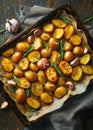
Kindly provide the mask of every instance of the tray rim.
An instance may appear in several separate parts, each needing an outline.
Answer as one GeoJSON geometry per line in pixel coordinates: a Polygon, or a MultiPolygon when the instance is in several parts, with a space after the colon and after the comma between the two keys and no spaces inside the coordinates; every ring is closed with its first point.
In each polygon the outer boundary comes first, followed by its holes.
{"type": "MultiPolygon", "coordinates": [[[[10,39],[7,41],[1,46],[0,47],[0,56],[4,50],[5,52],[5,48],[10,47],[10,46],[12,43],[15,44],[15,42],[20,41],[20,40],[23,36],[27,36],[32,29],[40,26],[46,21],[50,20],[51,19],[55,16],[56,16],[56,14],[63,10],[64,10],[69,14],[73,16],[77,23],[77,28],[82,29],[84,32],[88,41],[89,45],[93,51],[93,46],[92,44],[93,40],[89,34],[88,30],[87,30],[81,22],[78,17],[72,9],[71,6],[67,5],[61,5],[61,6],[57,8],[53,11],[49,13],[49,14],[45,16],[40,20],[34,24],[29,27],[25,30],[18,34],[14,37],[11,39],[10,39]]],[[[0,81],[0,92],[6,100],[7,102],[8,100],[9,105],[18,117],[23,124],[23,125],[28,126],[29,126],[34,123],[38,120],[39,120],[39,118],[35,121],[33,121],[29,122],[26,118],[18,109],[15,102],[10,98],[12,97],[9,97],[8,93],[4,90],[2,81],[0,81]]],[[[42,118],[42,117],[43,116],[39,117],[42,118]]],[[[44,116],[47,114],[43,115],[44,116]]]]}

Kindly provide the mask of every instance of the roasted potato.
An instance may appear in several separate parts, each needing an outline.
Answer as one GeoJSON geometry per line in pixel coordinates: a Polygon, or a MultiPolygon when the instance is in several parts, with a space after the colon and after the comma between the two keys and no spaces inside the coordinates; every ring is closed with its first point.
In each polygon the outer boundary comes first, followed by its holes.
{"type": "Polygon", "coordinates": [[[84,73],[88,75],[89,75],[93,74],[93,66],[87,65],[81,65],[81,67],[84,73]]]}
{"type": "Polygon", "coordinates": [[[21,68],[15,67],[13,71],[14,75],[18,77],[22,77],[24,73],[23,70],[19,69],[21,68]]]}
{"type": "Polygon", "coordinates": [[[21,88],[27,89],[30,88],[30,83],[25,77],[22,77],[18,78],[18,80],[17,85],[21,88]]]}
{"type": "Polygon", "coordinates": [[[14,68],[14,66],[11,60],[7,58],[2,58],[1,62],[2,68],[3,66],[4,71],[9,72],[11,72],[14,68]]]}
{"type": "Polygon", "coordinates": [[[51,67],[47,68],[47,69],[45,73],[46,73],[46,76],[49,81],[54,83],[55,82],[58,80],[58,75],[55,68],[51,67]]]}
{"type": "Polygon", "coordinates": [[[40,96],[41,101],[44,103],[49,104],[53,102],[53,98],[49,93],[45,92],[43,92],[40,96]]]}
{"type": "Polygon", "coordinates": [[[48,46],[53,50],[57,50],[59,48],[59,44],[58,40],[52,37],[49,39],[48,46]]]}
{"type": "Polygon", "coordinates": [[[70,39],[70,38],[74,32],[74,30],[75,30],[73,25],[69,25],[65,27],[67,28],[64,29],[64,38],[69,39],[70,39]]]}
{"type": "Polygon", "coordinates": [[[61,28],[56,28],[53,34],[53,36],[55,39],[59,39],[62,38],[63,34],[64,34],[64,30],[61,28]]]}
{"type": "Polygon", "coordinates": [[[15,93],[15,98],[18,103],[24,103],[26,98],[25,94],[25,90],[22,88],[18,88],[15,93]]]}
{"type": "Polygon", "coordinates": [[[44,89],[42,84],[39,82],[34,82],[36,83],[32,83],[31,88],[31,90],[32,94],[33,94],[38,97],[39,96],[42,94],[44,89]]]}
{"type": "Polygon", "coordinates": [[[46,82],[44,86],[44,89],[50,92],[52,92],[56,89],[56,85],[54,83],[50,82],[46,82]]]}
{"type": "Polygon", "coordinates": [[[59,28],[63,28],[67,25],[66,24],[63,20],[59,19],[53,19],[52,22],[53,25],[59,28]]]}
{"type": "Polygon", "coordinates": [[[37,74],[38,78],[38,81],[43,84],[44,84],[46,80],[46,76],[44,71],[40,70],[39,70],[37,74]]]}
{"type": "Polygon", "coordinates": [[[87,54],[83,55],[80,59],[80,63],[84,65],[88,64],[91,58],[91,55],[90,54],[87,54]]]}
{"type": "Polygon", "coordinates": [[[73,60],[74,56],[73,52],[71,51],[66,51],[64,54],[64,60],[69,62],[73,60]]]}
{"type": "Polygon", "coordinates": [[[43,26],[43,30],[48,33],[50,33],[54,31],[54,27],[53,24],[49,23],[47,24],[46,24],[43,26]]]}
{"type": "Polygon", "coordinates": [[[66,78],[64,77],[59,77],[58,80],[58,82],[57,82],[59,86],[63,86],[66,82],[66,78]]]}
{"type": "Polygon", "coordinates": [[[74,81],[80,81],[81,80],[83,76],[83,72],[81,67],[79,66],[75,66],[77,67],[74,67],[72,72],[71,77],[74,81]]]}
{"type": "Polygon", "coordinates": [[[70,64],[66,61],[61,61],[59,64],[59,68],[64,75],[66,75],[66,76],[71,74],[72,72],[72,68],[70,64]]]}
{"type": "Polygon", "coordinates": [[[42,49],[42,42],[40,38],[38,37],[37,36],[34,40],[33,46],[34,48],[34,50],[38,50],[38,51],[42,49]]]}
{"type": "Polygon", "coordinates": [[[43,32],[40,37],[42,40],[47,41],[50,39],[50,35],[47,33],[43,32]]]}
{"type": "Polygon", "coordinates": [[[14,63],[18,63],[22,58],[22,52],[16,51],[12,56],[12,60],[14,63]]]}
{"type": "Polygon", "coordinates": [[[11,79],[13,75],[11,72],[6,72],[5,75],[6,78],[11,79]]]}
{"type": "Polygon", "coordinates": [[[52,54],[50,58],[50,63],[55,62],[57,64],[59,64],[60,60],[60,53],[58,51],[54,50],[53,52],[52,50],[52,54]]]}
{"type": "Polygon", "coordinates": [[[28,97],[26,100],[27,104],[34,109],[39,109],[41,105],[39,101],[33,97],[28,97]]]}
{"type": "Polygon", "coordinates": [[[36,72],[30,71],[32,70],[28,70],[24,72],[24,76],[30,81],[32,82],[37,81],[37,76],[36,72]]]}
{"type": "Polygon", "coordinates": [[[61,86],[57,88],[54,93],[54,96],[59,99],[66,95],[67,93],[67,88],[63,86],[61,86]]]}
{"type": "Polygon", "coordinates": [[[73,49],[73,53],[77,56],[81,56],[83,53],[83,48],[79,46],[75,46],[73,49]]]}
{"type": "Polygon", "coordinates": [[[64,45],[64,51],[71,51],[73,49],[73,45],[69,42],[65,42],[64,45]]]}
{"type": "Polygon", "coordinates": [[[12,56],[14,52],[14,50],[15,49],[11,48],[7,50],[2,53],[2,56],[8,58],[12,56]]]}
{"type": "Polygon", "coordinates": [[[24,52],[28,50],[30,46],[31,45],[27,42],[23,41],[19,42],[16,44],[16,50],[19,51],[24,52]]]}
{"type": "Polygon", "coordinates": [[[81,41],[81,36],[77,34],[75,34],[71,36],[70,41],[73,45],[80,45],[81,41]]]}
{"type": "Polygon", "coordinates": [[[28,56],[27,56],[29,61],[33,63],[38,61],[40,58],[40,52],[38,51],[34,51],[30,53],[29,52],[28,56]]]}
{"type": "Polygon", "coordinates": [[[25,57],[23,58],[22,58],[18,64],[18,67],[23,70],[26,70],[28,68],[29,64],[29,62],[27,58],[25,57]]]}
{"type": "Polygon", "coordinates": [[[37,65],[40,70],[44,70],[48,67],[49,67],[50,64],[47,58],[40,58],[42,59],[38,60],[37,65]]]}
{"type": "Polygon", "coordinates": [[[38,71],[38,67],[37,64],[33,63],[31,63],[30,62],[29,67],[32,71],[37,72],[38,71]]]}
{"type": "Polygon", "coordinates": [[[52,52],[51,48],[43,48],[41,51],[41,56],[47,58],[49,58],[50,57],[52,52]]]}

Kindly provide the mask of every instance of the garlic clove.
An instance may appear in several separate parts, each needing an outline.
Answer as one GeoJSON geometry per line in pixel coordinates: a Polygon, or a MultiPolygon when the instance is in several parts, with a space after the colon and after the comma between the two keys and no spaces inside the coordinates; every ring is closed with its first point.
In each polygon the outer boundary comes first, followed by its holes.
{"type": "Polygon", "coordinates": [[[20,26],[19,22],[17,21],[19,20],[13,19],[9,20],[8,18],[6,21],[5,27],[8,32],[13,33],[13,32],[17,32],[20,26]]]}

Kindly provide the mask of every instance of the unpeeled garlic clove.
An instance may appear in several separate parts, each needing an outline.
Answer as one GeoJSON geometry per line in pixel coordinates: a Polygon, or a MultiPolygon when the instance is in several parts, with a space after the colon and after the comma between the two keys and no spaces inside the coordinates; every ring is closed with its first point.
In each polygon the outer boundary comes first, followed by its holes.
{"type": "Polygon", "coordinates": [[[8,18],[6,21],[5,28],[8,32],[12,33],[13,32],[17,32],[20,26],[19,22],[17,21],[19,20],[13,19],[9,20],[8,18]]]}
{"type": "Polygon", "coordinates": [[[6,109],[8,107],[8,103],[9,102],[5,101],[1,104],[0,109],[2,110],[6,109]]]}

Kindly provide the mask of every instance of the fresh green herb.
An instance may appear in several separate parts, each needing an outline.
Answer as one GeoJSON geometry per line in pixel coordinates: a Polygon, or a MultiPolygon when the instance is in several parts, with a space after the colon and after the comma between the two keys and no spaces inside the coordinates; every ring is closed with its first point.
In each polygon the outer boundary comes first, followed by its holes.
{"type": "Polygon", "coordinates": [[[30,90],[28,88],[26,91],[26,97],[29,97],[30,95],[30,90]]]}
{"type": "Polygon", "coordinates": [[[18,82],[19,84],[19,79],[14,75],[13,74],[13,78],[17,84],[18,82]]]}
{"type": "Polygon", "coordinates": [[[42,44],[43,48],[47,48],[48,46],[46,42],[44,41],[42,41],[42,44]]]}
{"type": "Polygon", "coordinates": [[[11,86],[9,86],[11,92],[14,93],[15,93],[15,87],[11,86]]]}
{"type": "Polygon", "coordinates": [[[23,57],[27,56],[29,53],[33,51],[34,47],[35,46],[30,46],[30,47],[25,53],[24,51],[23,57]]]}
{"type": "Polygon", "coordinates": [[[31,113],[36,112],[36,110],[32,108],[31,108],[27,111],[31,113]]]}
{"type": "Polygon", "coordinates": [[[0,29],[0,34],[6,31],[4,30],[6,29],[0,28],[0,29]]]}
{"type": "Polygon", "coordinates": [[[85,24],[86,24],[92,21],[93,20],[93,16],[91,16],[87,18],[82,22],[85,24]]]}
{"type": "Polygon", "coordinates": [[[62,15],[58,17],[60,18],[58,19],[61,19],[67,23],[68,24],[72,22],[72,19],[62,15]]]}
{"type": "Polygon", "coordinates": [[[55,62],[52,62],[52,65],[56,70],[61,77],[63,77],[63,75],[55,62]]]}
{"type": "Polygon", "coordinates": [[[61,39],[59,42],[59,50],[61,58],[62,61],[64,54],[64,50],[63,45],[64,47],[64,41],[61,39]]]}

